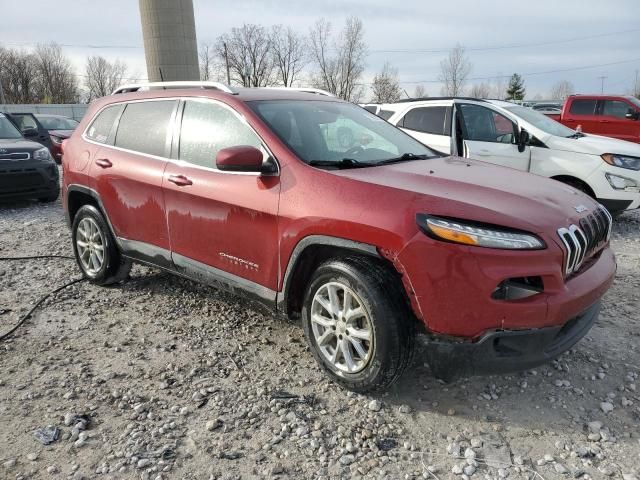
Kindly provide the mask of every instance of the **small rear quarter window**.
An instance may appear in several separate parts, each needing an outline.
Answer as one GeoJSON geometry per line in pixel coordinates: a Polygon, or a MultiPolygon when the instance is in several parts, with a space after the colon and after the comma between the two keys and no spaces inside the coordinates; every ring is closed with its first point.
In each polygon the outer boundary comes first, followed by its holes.
{"type": "Polygon", "coordinates": [[[100,143],[106,143],[108,139],[116,119],[121,109],[121,105],[112,105],[104,109],[98,114],[89,127],[86,132],[86,137],[91,140],[100,143]]]}

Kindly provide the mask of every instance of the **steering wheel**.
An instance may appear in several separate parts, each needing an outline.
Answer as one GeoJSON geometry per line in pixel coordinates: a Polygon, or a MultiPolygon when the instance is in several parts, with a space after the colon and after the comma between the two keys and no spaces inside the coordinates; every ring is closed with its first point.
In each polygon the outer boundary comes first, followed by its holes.
{"type": "Polygon", "coordinates": [[[343,155],[347,156],[351,155],[355,155],[356,156],[363,152],[364,150],[361,145],[357,145],[355,146],[350,148],[346,151],[345,151],[343,155]]]}

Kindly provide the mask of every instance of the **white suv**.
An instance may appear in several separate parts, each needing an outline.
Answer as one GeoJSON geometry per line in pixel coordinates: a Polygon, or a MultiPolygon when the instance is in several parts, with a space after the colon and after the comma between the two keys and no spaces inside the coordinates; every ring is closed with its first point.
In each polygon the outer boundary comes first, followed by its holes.
{"type": "Polygon", "coordinates": [[[381,109],[394,112],[388,120],[428,146],[447,155],[458,155],[514,168],[559,180],[580,190],[595,198],[614,214],[640,207],[640,145],[611,138],[577,132],[531,109],[504,101],[463,98],[434,98],[381,105],[381,109]]]}

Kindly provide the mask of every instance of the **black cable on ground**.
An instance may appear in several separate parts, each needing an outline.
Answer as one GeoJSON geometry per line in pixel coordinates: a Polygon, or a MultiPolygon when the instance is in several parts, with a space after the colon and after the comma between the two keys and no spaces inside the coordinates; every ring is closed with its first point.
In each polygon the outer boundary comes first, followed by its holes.
{"type": "MultiPolygon", "coordinates": [[[[85,280],[85,278],[80,278],[71,281],[59,287],[43,296],[28,312],[19,319],[18,323],[7,332],[1,335],[0,336],[0,342],[10,337],[32,314],[43,302],[51,296],[68,287],[85,280]]],[[[58,255],[39,255],[35,256],[15,257],[0,257],[0,261],[22,260],[39,259],[51,258],[76,259],[73,257],[58,255]]]]}

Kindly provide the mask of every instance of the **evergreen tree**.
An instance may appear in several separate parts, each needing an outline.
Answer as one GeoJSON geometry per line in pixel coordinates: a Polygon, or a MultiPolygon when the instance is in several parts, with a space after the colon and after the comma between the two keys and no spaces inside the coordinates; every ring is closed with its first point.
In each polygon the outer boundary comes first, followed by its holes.
{"type": "Polygon", "coordinates": [[[511,78],[507,90],[507,100],[523,100],[525,96],[526,91],[524,85],[524,81],[520,75],[516,73],[514,73],[511,78]]]}

